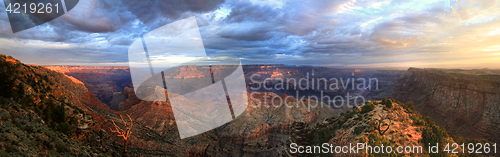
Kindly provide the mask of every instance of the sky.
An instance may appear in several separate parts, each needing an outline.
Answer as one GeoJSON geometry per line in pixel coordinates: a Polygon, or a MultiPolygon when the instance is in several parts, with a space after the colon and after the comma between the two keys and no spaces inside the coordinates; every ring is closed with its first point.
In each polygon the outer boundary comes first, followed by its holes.
{"type": "MultiPolygon", "coordinates": [[[[339,68],[406,68],[410,67],[431,68],[458,68],[462,69],[485,68],[500,69],[500,0],[304,0],[170,0],[166,1],[158,0],[145,1],[129,0],[81,0],[74,8],[59,18],[33,28],[13,33],[5,10],[0,8],[0,53],[12,56],[27,64],[48,65],[117,66],[129,66],[128,50],[132,43],[145,34],[165,25],[195,16],[206,54],[229,54],[239,57],[243,64],[277,64],[334,67],[339,68]]],[[[190,57],[188,53],[182,57],[190,57]]],[[[5,6],[1,0],[0,6],[5,6]]]]}

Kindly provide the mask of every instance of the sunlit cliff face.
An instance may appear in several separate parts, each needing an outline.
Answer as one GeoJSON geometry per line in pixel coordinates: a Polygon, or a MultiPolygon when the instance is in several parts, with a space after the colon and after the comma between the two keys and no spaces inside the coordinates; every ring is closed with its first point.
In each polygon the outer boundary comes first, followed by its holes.
{"type": "MultiPolygon", "coordinates": [[[[95,0],[82,2],[67,14],[53,21],[34,28],[13,34],[11,30],[7,14],[4,9],[0,9],[0,53],[13,56],[29,64],[60,65],[128,66],[127,50],[132,42],[144,34],[164,25],[192,16],[196,17],[203,43],[208,54],[220,53],[234,55],[240,58],[243,64],[280,64],[359,68],[373,68],[394,67],[404,69],[409,67],[458,68],[466,69],[477,68],[500,68],[500,1],[490,0],[410,0],[406,1],[386,0],[346,0],[324,1],[274,0],[269,1],[257,0],[240,1],[228,0],[212,0],[201,2],[182,1],[174,4],[162,1],[147,3],[142,3],[130,0],[121,1],[117,0],[105,1],[95,0]]],[[[179,56],[161,56],[166,60],[178,60],[179,56]]],[[[196,57],[186,53],[182,58],[196,57]]]]}

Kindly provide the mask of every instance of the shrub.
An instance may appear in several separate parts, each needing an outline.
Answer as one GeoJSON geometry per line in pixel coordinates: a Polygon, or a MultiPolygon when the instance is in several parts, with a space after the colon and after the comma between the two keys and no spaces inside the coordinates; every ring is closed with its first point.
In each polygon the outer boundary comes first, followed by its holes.
{"type": "Polygon", "coordinates": [[[375,109],[375,105],[373,104],[367,104],[369,105],[364,105],[362,108],[361,113],[363,114],[371,111],[375,109]]]}
{"type": "MultiPolygon", "coordinates": [[[[12,79],[10,73],[9,75],[10,69],[5,68],[6,65],[0,65],[1,68],[0,69],[1,70],[0,75],[0,89],[2,89],[4,91],[11,91],[12,88],[15,87],[14,81],[12,79]],[[3,72],[6,70],[8,72],[3,72]]],[[[15,93],[11,92],[0,92],[0,96],[5,98],[9,98],[13,97],[15,93]]]]}
{"type": "Polygon", "coordinates": [[[361,133],[365,130],[366,126],[359,126],[354,129],[354,134],[357,135],[361,133]]]}
{"type": "Polygon", "coordinates": [[[393,106],[392,102],[393,103],[392,99],[387,99],[385,96],[382,101],[382,104],[386,106],[386,107],[390,109],[390,108],[394,107],[393,106]]]}
{"type": "Polygon", "coordinates": [[[47,156],[52,156],[50,157],[55,156],[62,156],[54,150],[50,151],[47,153],[47,156]]]}
{"type": "Polygon", "coordinates": [[[34,140],[33,139],[29,140],[29,143],[28,144],[32,147],[38,147],[38,143],[34,140]]]}
{"type": "MultiPolygon", "coordinates": [[[[429,146],[430,145],[428,144],[433,145],[437,143],[442,144],[447,142],[445,141],[449,136],[447,132],[445,130],[438,126],[433,125],[431,126],[427,126],[423,128],[422,134],[422,138],[421,140],[423,144],[424,142],[425,148],[428,148],[429,146]]],[[[437,154],[432,154],[432,156],[443,156],[443,152],[441,152],[437,154]]]]}
{"type": "Polygon", "coordinates": [[[17,89],[18,87],[17,92],[17,94],[20,96],[25,96],[25,92],[24,87],[25,87],[23,83],[19,83],[21,84],[18,84],[17,89]]]}
{"type": "Polygon", "coordinates": [[[11,121],[8,121],[4,123],[3,124],[0,128],[0,132],[11,132],[12,128],[13,130],[15,126],[11,121]]]}
{"type": "Polygon", "coordinates": [[[0,112],[0,118],[3,120],[7,120],[8,119],[10,115],[8,111],[7,110],[3,110],[3,108],[0,112]]]}
{"type": "Polygon", "coordinates": [[[18,146],[12,145],[6,145],[5,147],[8,153],[14,154],[12,153],[16,154],[20,152],[21,151],[18,146]]]}
{"type": "Polygon", "coordinates": [[[67,135],[69,135],[71,132],[72,126],[69,124],[65,122],[62,123],[61,123],[57,126],[57,130],[67,135]]]}
{"type": "Polygon", "coordinates": [[[44,140],[46,141],[42,141],[44,145],[47,149],[53,149],[54,147],[54,145],[48,140],[44,140]]]}
{"type": "Polygon", "coordinates": [[[332,137],[336,135],[336,132],[337,128],[333,127],[329,127],[325,128],[322,128],[318,130],[315,131],[314,134],[308,134],[309,137],[305,137],[308,139],[314,139],[318,140],[313,142],[317,143],[325,143],[329,141],[332,137]]]}
{"type": "Polygon", "coordinates": [[[409,103],[405,103],[401,105],[406,111],[410,113],[414,113],[415,111],[414,103],[412,102],[407,102],[409,103]]]}
{"type": "Polygon", "coordinates": [[[386,100],[385,106],[390,109],[393,108],[393,102],[389,100],[387,102],[386,100]]]}
{"type": "Polygon", "coordinates": [[[413,120],[413,124],[417,125],[418,126],[424,126],[426,123],[424,119],[419,115],[413,115],[409,117],[413,120]]]}
{"type": "Polygon", "coordinates": [[[70,152],[70,149],[68,145],[66,144],[61,140],[56,140],[55,145],[57,149],[58,152],[70,152]]]}
{"type": "Polygon", "coordinates": [[[65,110],[64,105],[62,104],[58,106],[53,109],[52,114],[52,120],[57,123],[61,123],[66,121],[65,110]]]}
{"type": "MultiPolygon", "coordinates": [[[[1,108],[5,108],[8,103],[8,100],[2,96],[0,94],[0,106],[1,108]]],[[[0,89],[2,89],[1,86],[0,89]]]]}
{"type": "Polygon", "coordinates": [[[0,150],[0,156],[12,156],[4,150],[0,150]]]}
{"type": "MultiPolygon", "coordinates": [[[[391,144],[389,140],[390,139],[388,139],[382,135],[380,135],[377,133],[371,133],[368,137],[368,145],[373,146],[379,146],[383,145],[386,146],[390,146],[391,144]]],[[[393,154],[385,153],[372,153],[374,154],[370,154],[370,156],[375,156],[375,157],[379,156],[384,157],[389,156],[393,156],[393,154]]],[[[394,147],[393,145],[392,147],[394,147]]],[[[394,154],[394,151],[393,152],[394,154]]]]}
{"type": "MultiPolygon", "coordinates": [[[[428,116],[424,116],[416,115],[409,118],[413,119],[415,124],[423,126],[422,129],[422,139],[419,141],[424,144],[426,149],[429,147],[429,143],[431,145],[438,143],[442,146],[443,143],[446,143],[449,136],[446,130],[436,125],[434,121],[429,117],[428,116]]],[[[444,156],[443,152],[440,152],[436,154],[429,154],[432,156],[444,156]]],[[[406,105],[407,107],[411,107],[413,105],[406,105]]]]}

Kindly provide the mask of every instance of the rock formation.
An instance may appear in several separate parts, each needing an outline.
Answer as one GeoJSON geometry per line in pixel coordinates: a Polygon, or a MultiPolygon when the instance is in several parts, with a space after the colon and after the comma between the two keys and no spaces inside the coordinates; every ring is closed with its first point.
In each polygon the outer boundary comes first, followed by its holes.
{"type": "Polygon", "coordinates": [[[116,155],[117,146],[107,137],[105,131],[101,128],[106,125],[106,121],[102,119],[102,115],[97,114],[96,110],[106,111],[110,112],[107,106],[98,101],[89,90],[85,87],[83,83],[69,76],[39,66],[31,65],[25,65],[9,56],[0,55],[0,96],[0,116],[0,156],[89,156],[89,153],[98,156],[116,155]]]}
{"type": "Polygon", "coordinates": [[[92,92],[97,99],[106,104],[109,105],[113,95],[116,92],[120,92],[126,87],[132,87],[131,80],[130,72],[128,67],[104,67],[82,66],[44,66],[45,68],[56,71],[77,79],[84,83],[87,88],[92,92]]]}
{"type": "Polygon", "coordinates": [[[486,69],[465,71],[461,70],[420,69],[414,68],[410,68],[403,78],[399,81],[393,94],[393,98],[400,101],[405,102],[411,101],[415,103],[415,108],[423,114],[432,117],[434,121],[451,133],[455,134],[459,134],[465,137],[476,138],[483,138],[495,142],[500,143],[500,72],[486,69]]]}

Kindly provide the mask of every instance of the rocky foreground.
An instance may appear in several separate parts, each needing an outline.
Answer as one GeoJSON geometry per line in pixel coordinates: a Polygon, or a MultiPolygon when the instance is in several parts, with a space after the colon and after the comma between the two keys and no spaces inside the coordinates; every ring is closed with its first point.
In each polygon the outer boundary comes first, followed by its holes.
{"type": "Polygon", "coordinates": [[[98,101],[86,87],[78,80],[57,72],[38,66],[26,65],[15,59],[9,56],[0,55],[0,107],[0,156],[115,156],[121,154],[120,146],[114,142],[104,129],[110,124],[106,121],[104,121],[101,115],[95,113],[93,108],[110,112],[105,105],[98,101]]]}
{"type": "MultiPolygon", "coordinates": [[[[375,153],[374,149],[363,149],[354,153],[351,152],[337,153],[333,149],[333,153],[317,153],[304,154],[307,156],[403,156],[469,156],[478,154],[469,154],[466,148],[458,146],[456,154],[449,153],[450,151],[445,149],[448,143],[488,143],[484,140],[469,139],[458,136],[453,137],[448,134],[446,130],[439,126],[429,117],[421,115],[414,108],[413,103],[405,103],[397,102],[393,99],[385,99],[382,101],[377,101],[367,102],[364,106],[352,109],[338,118],[330,118],[316,125],[307,128],[306,141],[300,141],[312,146],[319,146],[325,144],[336,146],[345,146],[361,144],[372,147],[391,147],[393,150],[389,154],[388,151],[375,153]],[[439,153],[430,153],[429,146],[435,146],[439,142],[439,153]],[[408,152],[398,152],[397,147],[409,150],[408,152]]],[[[289,144],[297,141],[291,140],[289,144]]],[[[291,153],[287,153],[291,155],[300,155],[291,153]]],[[[495,156],[497,154],[487,154],[495,156]]]]}

